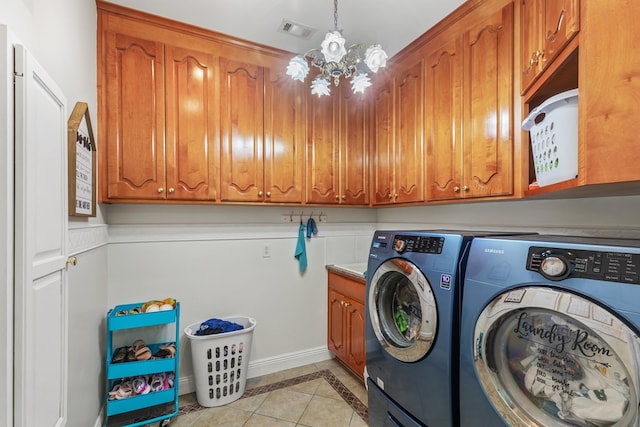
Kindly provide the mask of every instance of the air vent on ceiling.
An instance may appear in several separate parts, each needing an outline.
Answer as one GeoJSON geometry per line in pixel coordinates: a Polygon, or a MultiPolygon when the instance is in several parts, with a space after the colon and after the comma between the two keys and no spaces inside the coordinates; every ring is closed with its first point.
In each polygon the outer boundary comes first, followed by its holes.
{"type": "Polygon", "coordinates": [[[285,33],[299,38],[308,40],[317,30],[312,28],[283,19],[278,29],[278,33],[279,32],[285,33]]]}

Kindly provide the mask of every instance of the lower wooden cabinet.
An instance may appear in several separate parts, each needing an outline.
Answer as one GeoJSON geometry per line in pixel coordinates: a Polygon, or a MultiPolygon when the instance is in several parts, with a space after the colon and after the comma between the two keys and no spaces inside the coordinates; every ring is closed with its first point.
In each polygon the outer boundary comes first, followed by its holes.
{"type": "Polygon", "coordinates": [[[364,280],[356,280],[336,273],[330,270],[328,274],[328,348],[341,362],[355,374],[362,379],[364,378],[365,356],[365,284],[364,280]]]}

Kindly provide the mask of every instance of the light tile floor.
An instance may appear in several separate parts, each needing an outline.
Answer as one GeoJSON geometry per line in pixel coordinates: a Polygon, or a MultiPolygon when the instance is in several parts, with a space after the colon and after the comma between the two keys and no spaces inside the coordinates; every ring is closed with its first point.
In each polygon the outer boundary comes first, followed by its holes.
{"type": "Polygon", "coordinates": [[[219,426],[232,427],[279,427],[291,426],[320,427],[354,427],[367,426],[367,394],[363,382],[333,360],[299,367],[247,380],[245,392],[241,398],[224,406],[204,408],[197,404],[195,393],[180,396],[178,417],[169,424],[173,427],[215,427],[219,426]]]}

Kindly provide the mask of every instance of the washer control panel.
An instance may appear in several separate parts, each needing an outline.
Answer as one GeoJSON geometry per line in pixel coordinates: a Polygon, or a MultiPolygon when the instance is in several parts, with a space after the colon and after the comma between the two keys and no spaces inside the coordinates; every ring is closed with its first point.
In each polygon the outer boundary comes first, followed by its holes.
{"type": "Polygon", "coordinates": [[[538,272],[549,280],[560,280],[570,277],[636,284],[640,284],[640,254],[636,254],[617,252],[605,252],[585,250],[577,250],[541,247],[529,247],[527,266],[528,270],[538,272]]]}
{"type": "Polygon", "coordinates": [[[394,250],[398,253],[410,252],[432,254],[441,254],[444,244],[445,239],[442,237],[407,235],[395,235],[393,245],[394,250]]]}

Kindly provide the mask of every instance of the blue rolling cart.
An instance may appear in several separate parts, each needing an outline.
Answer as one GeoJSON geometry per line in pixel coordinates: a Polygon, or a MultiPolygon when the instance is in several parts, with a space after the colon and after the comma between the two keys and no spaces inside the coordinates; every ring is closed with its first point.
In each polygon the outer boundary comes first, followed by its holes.
{"type": "Polygon", "coordinates": [[[155,423],[166,426],[178,415],[178,401],[179,331],[180,304],[176,301],[174,310],[129,314],[138,310],[144,303],[120,305],[108,311],[107,318],[106,384],[106,413],[104,426],[144,426],[155,423]],[[175,353],[173,357],[153,358],[148,360],[116,361],[122,347],[114,347],[114,334],[122,333],[131,335],[130,329],[141,328],[136,334],[143,335],[143,328],[162,328],[163,324],[173,336],[162,342],[146,344],[152,354],[156,354],[160,347],[170,342],[175,342],[175,353]],[[137,395],[133,393],[113,399],[110,395],[116,385],[141,377],[151,378],[155,375],[173,376],[173,385],[159,390],[137,395]]]}

